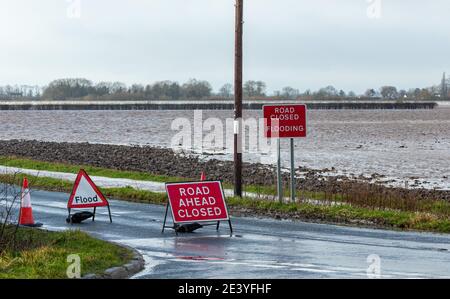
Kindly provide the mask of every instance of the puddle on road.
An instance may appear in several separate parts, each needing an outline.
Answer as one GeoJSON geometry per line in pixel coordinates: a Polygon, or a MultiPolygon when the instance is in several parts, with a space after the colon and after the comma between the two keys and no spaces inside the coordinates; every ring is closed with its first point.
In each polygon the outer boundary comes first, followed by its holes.
{"type": "Polygon", "coordinates": [[[223,261],[226,259],[222,258],[212,257],[194,256],[177,256],[174,258],[184,260],[204,261],[223,261]]]}

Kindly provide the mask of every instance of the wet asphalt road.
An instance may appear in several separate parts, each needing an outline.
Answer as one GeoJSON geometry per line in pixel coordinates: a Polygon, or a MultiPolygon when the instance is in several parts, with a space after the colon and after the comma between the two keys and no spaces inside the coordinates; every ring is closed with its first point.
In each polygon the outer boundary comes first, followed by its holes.
{"type": "Polygon", "coordinates": [[[379,230],[363,229],[297,222],[250,218],[233,218],[234,235],[230,236],[228,225],[223,223],[218,234],[213,226],[202,229],[193,234],[176,236],[171,230],[161,235],[162,222],[165,208],[161,206],[131,203],[120,201],[110,201],[114,224],[109,224],[106,207],[98,209],[96,222],[89,221],[84,224],[71,226],[66,223],[68,194],[37,191],[33,191],[31,197],[36,221],[43,222],[45,228],[53,230],[80,229],[100,238],[134,247],[142,253],[146,261],[146,269],[133,278],[367,278],[368,256],[373,254],[380,256],[381,278],[450,278],[450,235],[443,235],[423,233],[408,233],[379,230]]]}

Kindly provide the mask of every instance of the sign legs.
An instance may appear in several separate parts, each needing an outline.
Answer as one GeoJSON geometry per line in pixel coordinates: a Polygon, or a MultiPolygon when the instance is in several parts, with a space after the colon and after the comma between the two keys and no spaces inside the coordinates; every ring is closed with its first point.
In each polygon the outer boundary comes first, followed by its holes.
{"type": "Polygon", "coordinates": [[[294,162],[295,157],[294,153],[295,149],[295,145],[294,140],[292,137],[290,140],[291,162],[291,185],[290,187],[291,201],[294,202],[296,201],[296,197],[295,174],[295,160],[294,162]]]}
{"type": "MultiPolygon", "coordinates": [[[[161,233],[163,233],[165,232],[165,228],[168,228],[167,223],[168,212],[170,207],[170,203],[169,202],[166,206],[166,209],[163,224],[161,233]]],[[[219,231],[221,221],[217,221],[217,224],[212,223],[207,225],[216,225],[216,230],[219,231]]],[[[234,233],[233,232],[233,229],[231,221],[231,219],[228,220],[230,230],[230,234],[234,233]]],[[[178,235],[178,232],[175,233],[178,235]]],[[[172,228],[175,228],[175,224],[174,227],[172,228]]]]}
{"type": "Polygon", "coordinates": [[[110,222],[111,224],[112,222],[112,217],[110,207],[109,203],[108,206],[107,205],[109,214],[110,222]]]}
{"type": "Polygon", "coordinates": [[[162,233],[164,233],[166,227],[167,217],[170,203],[169,205],[169,202],[166,206],[166,208],[164,220],[162,229],[162,233]]]}
{"type": "Polygon", "coordinates": [[[72,209],[68,208],[68,217],[70,224],[74,224],[72,223],[71,214],[71,210],[72,209]]]}
{"type": "MultiPolygon", "coordinates": [[[[73,224],[71,216],[71,208],[68,208],[68,217],[70,224],[73,224]]],[[[108,207],[107,205],[109,215],[110,223],[112,223],[112,216],[109,204],[108,207]]],[[[94,223],[96,215],[96,211],[97,207],[94,207],[93,216],[92,220],[94,223]]]]}
{"type": "Polygon", "coordinates": [[[233,234],[233,230],[231,222],[231,220],[232,219],[228,220],[230,231],[231,236],[233,234]]]}
{"type": "MultiPolygon", "coordinates": [[[[290,189],[291,201],[294,202],[296,201],[296,195],[295,172],[295,139],[291,137],[290,142],[290,153],[291,171],[290,178],[291,182],[290,185],[290,189]]],[[[281,141],[279,137],[277,140],[277,183],[278,199],[281,204],[283,201],[283,182],[281,164],[281,141]]]]}
{"type": "Polygon", "coordinates": [[[281,140],[279,137],[277,140],[277,181],[278,199],[281,204],[283,201],[283,186],[282,181],[281,162],[281,140]]]}

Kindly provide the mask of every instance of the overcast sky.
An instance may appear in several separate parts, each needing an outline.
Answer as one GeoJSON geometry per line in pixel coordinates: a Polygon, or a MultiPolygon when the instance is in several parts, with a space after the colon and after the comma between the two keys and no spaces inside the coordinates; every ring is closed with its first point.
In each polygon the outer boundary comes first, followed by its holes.
{"type": "MultiPolygon", "coordinates": [[[[68,77],[84,77],[95,81],[120,81],[130,84],[135,82],[145,84],[167,79],[183,82],[190,78],[209,80],[215,89],[233,80],[234,38],[234,0],[0,0],[0,85],[13,84],[46,84],[53,79],[68,77]],[[79,12],[77,1],[82,2],[79,12]]],[[[389,84],[400,88],[423,87],[438,83],[444,71],[450,72],[450,0],[245,0],[244,73],[245,80],[264,80],[270,92],[291,85],[301,90],[316,89],[330,84],[347,91],[353,90],[359,93],[370,87],[376,88],[389,84]],[[381,12],[377,9],[381,1],[381,12]]]]}

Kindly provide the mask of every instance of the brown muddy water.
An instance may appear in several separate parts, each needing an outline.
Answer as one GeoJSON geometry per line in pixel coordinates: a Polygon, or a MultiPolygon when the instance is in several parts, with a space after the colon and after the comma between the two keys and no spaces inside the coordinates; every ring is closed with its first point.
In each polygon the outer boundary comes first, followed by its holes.
{"type": "MultiPolygon", "coordinates": [[[[296,165],[314,169],[328,169],[329,175],[344,174],[351,177],[363,175],[369,177],[375,174],[381,174],[374,179],[387,185],[416,187],[435,188],[450,190],[450,107],[440,107],[433,110],[312,110],[308,112],[308,138],[296,141],[296,165]]],[[[63,142],[81,142],[135,145],[147,145],[173,148],[173,138],[180,130],[171,130],[172,122],[176,119],[185,118],[194,125],[194,111],[0,111],[0,140],[21,139],[63,142]]],[[[207,158],[232,159],[226,139],[223,146],[219,146],[191,149],[207,158]]],[[[244,154],[244,160],[251,162],[276,163],[273,156],[256,149],[244,154]]],[[[202,119],[217,118],[227,128],[225,119],[233,117],[233,111],[202,111],[202,119]]],[[[288,142],[282,142],[282,158],[284,166],[289,166],[288,142]]],[[[261,119],[262,115],[256,111],[246,111],[245,118],[261,119]]],[[[209,130],[205,130],[203,135],[208,135],[209,130]]],[[[234,129],[228,125],[228,131],[234,129]]]]}

